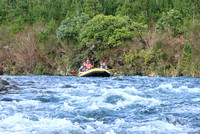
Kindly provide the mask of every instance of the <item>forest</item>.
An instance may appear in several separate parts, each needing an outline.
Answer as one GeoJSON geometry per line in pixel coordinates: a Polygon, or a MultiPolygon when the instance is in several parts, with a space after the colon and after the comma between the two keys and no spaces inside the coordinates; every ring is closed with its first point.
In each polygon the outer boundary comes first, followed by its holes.
{"type": "Polygon", "coordinates": [[[181,76],[200,77],[200,0],[0,0],[0,75],[6,74],[11,75],[70,75],[70,72],[79,70],[78,69],[87,58],[95,67],[99,67],[99,63],[104,60],[109,68],[115,69],[114,74],[119,75],[166,76],[174,77],[181,76]]]}

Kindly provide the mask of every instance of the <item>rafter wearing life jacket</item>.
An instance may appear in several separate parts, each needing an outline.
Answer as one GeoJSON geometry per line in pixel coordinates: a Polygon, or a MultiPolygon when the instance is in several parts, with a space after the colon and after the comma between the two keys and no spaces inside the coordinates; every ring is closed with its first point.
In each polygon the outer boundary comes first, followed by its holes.
{"type": "Polygon", "coordinates": [[[88,59],[87,62],[86,66],[90,69],[94,68],[93,67],[92,63],[91,65],[89,60],[88,59]]]}
{"type": "Polygon", "coordinates": [[[105,62],[100,62],[100,66],[101,64],[100,69],[103,69],[108,70],[108,69],[105,62]]]}
{"type": "Polygon", "coordinates": [[[80,67],[78,71],[80,72],[84,72],[89,70],[88,65],[87,67],[85,61],[81,67],[80,67]]]}

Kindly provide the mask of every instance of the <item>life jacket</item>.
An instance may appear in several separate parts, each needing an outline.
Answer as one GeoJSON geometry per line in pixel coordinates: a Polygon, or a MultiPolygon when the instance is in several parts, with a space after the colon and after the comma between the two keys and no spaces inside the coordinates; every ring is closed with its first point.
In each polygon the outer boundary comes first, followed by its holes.
{"type": "Polygon", "coordinates": [[[82,72],[84,72],[88,69],[87,68],[85,65],[84,68],[83,67],[82,72]]]}
{"type": "Polygon", "coordinates": [[[106,69],[105,66],[102,66],[102,69],[106,69]]]}
{"type": "Polygon", "coordinates": [[[86,67],[87,65],[90,70],[91,68],[92,70],[93,66],[92,64],[86,64],[86,67]]]}

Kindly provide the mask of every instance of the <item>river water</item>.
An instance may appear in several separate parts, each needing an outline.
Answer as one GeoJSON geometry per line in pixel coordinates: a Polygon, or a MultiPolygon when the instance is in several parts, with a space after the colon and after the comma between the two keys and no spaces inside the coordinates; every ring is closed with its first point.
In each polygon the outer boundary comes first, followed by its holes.
{"type": "Polygon", "coordinates": [[[136,133],[140,134],[153,133],[171,134],[180,133],[200,133],[200,78],[182,77],[163,77],[123,76],[103,78],[82,78],[74,76],[5,76],[16,82],[14,84],[22,90],[11,90],[6,94],[0,95],[0,100],[6,98],[10,98],[14,101],[0,101],[0,134],[7,134],[76,134],[129,134],[136,133]]]}

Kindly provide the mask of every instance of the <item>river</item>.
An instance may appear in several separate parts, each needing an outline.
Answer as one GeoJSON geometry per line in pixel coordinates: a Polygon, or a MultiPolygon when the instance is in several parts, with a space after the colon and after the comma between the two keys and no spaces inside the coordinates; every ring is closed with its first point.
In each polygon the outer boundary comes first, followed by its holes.
{"type": "Polygon", "coordinates": [[[169,134],[184,133],[200,133],[200,78],[184,77],[165,77],[125,76],[121,76],[102,78],[82,78],[74,76],[11,76],[7,75],[2,77],[9,77],[20,90],[11,89],[8,93],[0,95],[0,134],[7,134],[69,134],[130,134],[134,133],[138,134],[155,133],[169,134]],[[9,98],[13,101],[2,101],[6,98],[9,98]]]}

